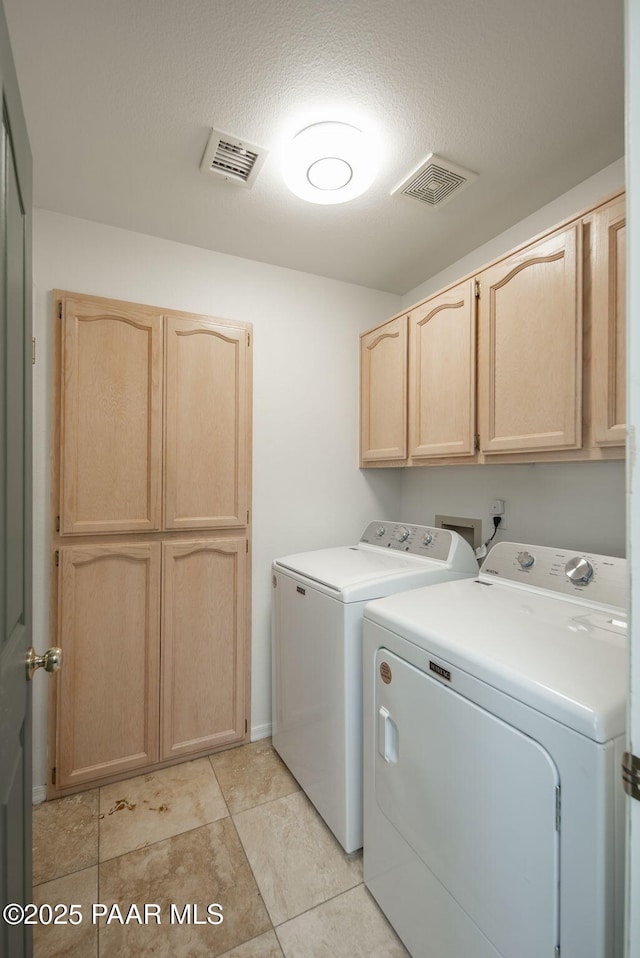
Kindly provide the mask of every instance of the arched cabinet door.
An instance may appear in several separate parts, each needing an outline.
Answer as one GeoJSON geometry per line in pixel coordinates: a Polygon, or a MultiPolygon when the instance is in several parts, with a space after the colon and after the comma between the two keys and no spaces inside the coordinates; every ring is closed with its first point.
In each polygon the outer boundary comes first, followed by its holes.
{"type": "Polygon", "coordinates": [[[601,208],[593,215],[592,262],[592,297],[591,310],[593,369],[592,392],[592,418],[593,440],[599,446],[624,445],[626,438],[626,352],[625,333],[626,241],[625,197],[621,197],[601,208]]]}
{"type": "Polygon", "coordinates": [[[167,316],[165,322],[166,417],[165,422],[165,529],[207,529],[247,526],[248,494],[247,466],[250,446],[250,413],[248,367],[249,334],[247,329],[196,319],[167,316]]]}
{"type": "Polygon", "coordinates": [[[395,318],[361,336],[360,345],[361,372],[360,437],[362,463],[386,460],[404,460],[407,455],[407,315],[395,318]]]}
{"type": "Polygon", "coordinates": [[[476,323],[474,285],[472,280],[467,280],[411,310],[409,316],[409,372],[410,388],[409,411],[409,456],[415,459],[474,456],[476,388],[476,323]]]}
{"type": "Polygon", "coordinates": [[[151,532],[161,529],[162,411],[162,313],[149,308],[121,302],[65,296],[60,301],[61,340],[60,495],[60,532],[64,535],[86,535],[129,532],[151,532]]]}
{"type": "Polygon", "coordinates": [[[63,653],[63,668],[55,675],[57,715],[56,742],[57,787],[63,789],[144,767],[158,761],[158,678],[160,654],[160,581],[161,547],[159,542],[135,542],[125,539],[118,543],[63,546],[59,551],[58,641],[63,653]]]}
{"type": "Polygon", "coordinates": [[[161,722],[161,760],[168,760],[241,741],[245,737],[247,700],[246,568],[248,559],[247,540],[242,538],[184,540],[172,539],[163,543],[161,722]]]}
{"type": "Polygon", "coordinates": [[[582,438],[582,224],[577,221],[488,268],[479,275],[479,421],[480,449],[482,453],[517,453],[580,448],[582,438]]]}

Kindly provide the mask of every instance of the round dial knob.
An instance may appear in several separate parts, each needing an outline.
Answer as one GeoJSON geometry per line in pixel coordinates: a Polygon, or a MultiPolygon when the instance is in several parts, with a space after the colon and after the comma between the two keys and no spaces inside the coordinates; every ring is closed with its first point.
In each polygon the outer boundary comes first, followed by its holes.
{"type": "Polygon", "coordinates": [[[594,572],[593,566],[587,559],[580,557],[574,557],[565,564],[565,573],[572,583],[579,585],[586,584],[592,579],[594,572]]]}
{"type": "Polygon", "coordinates": [[[431,544],[433,540],[433,536],[431,533],[427,532],[423,537],[422,541],[423,545],[427,546],[431,544]]]}
{"type": "Polygon", "coordinates": [[[409,530],[405,527],[399,527],[396,532],[396,537],[397,541],[402,542],[406,541],[410,534],[409,530]]]}
{"type": "Polygon", "coordinates": [[[517,554],[517,560],[521,568],[526,569],[530,568],[534,565],[535,561],[535,557],[528,552],[524,551],[517,554]]]}
{"type": "Polygon", "coordinates": [[[383,526],[379,526],[376,530],[376,535],[377,537],[381,537],[385,534],[386,530],[387,529],[383,526]]]}

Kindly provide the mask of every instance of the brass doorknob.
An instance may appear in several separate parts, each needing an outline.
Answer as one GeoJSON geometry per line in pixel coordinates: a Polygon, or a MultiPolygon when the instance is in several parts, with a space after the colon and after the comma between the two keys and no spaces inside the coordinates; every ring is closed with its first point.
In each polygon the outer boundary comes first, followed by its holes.
{"type": "Polygon", "coordinates": [[[27,671],[27,678],[31,680],[35,671],[39,668],[44,668],[47,672],[52,673],[57,671],[61,668],[63,656],[62,649],[58,647],[53,647],[49,649],[41,656],[36,655],[34,648],[32,646],[27,653],[26,667],[27,671]]]}

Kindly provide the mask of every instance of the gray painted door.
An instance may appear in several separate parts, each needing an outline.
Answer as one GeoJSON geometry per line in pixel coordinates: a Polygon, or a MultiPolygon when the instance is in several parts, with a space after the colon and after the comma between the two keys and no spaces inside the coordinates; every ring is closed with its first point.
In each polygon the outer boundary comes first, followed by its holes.
{"type": "MultiPolygon", "coordinates": [[[[3,107],[0,138],[0,910],[8,903],[23,903],[31,900],[31,694],[25,666],[27,651],[32,642],[31,575],[31,249],[31,158],[4,15],[0,4],[0,81],[3,107]]],[[[31,936],[22,924],[10,925],[0,914],[0,958],[23,958],[31,955],[31,936]]]]}

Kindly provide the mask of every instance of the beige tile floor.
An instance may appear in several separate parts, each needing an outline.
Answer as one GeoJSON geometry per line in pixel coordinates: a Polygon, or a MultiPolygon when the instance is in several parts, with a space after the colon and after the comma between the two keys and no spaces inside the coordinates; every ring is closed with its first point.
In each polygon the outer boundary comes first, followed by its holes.
{"type": "Polygon", "coordinates": [[[362,883],[362,854],[346,855],[266,740],[34,807],[34,903],[79,905],[82,923],[35,926],[35,958],[122,958],[146,956],[165,958],[407,958],[407,953],[362,883]],[[93,905],[98,903],[110,912],[93,920],[93,905]],[[144,922],[144,904],[153,906],[144,922]]]}

